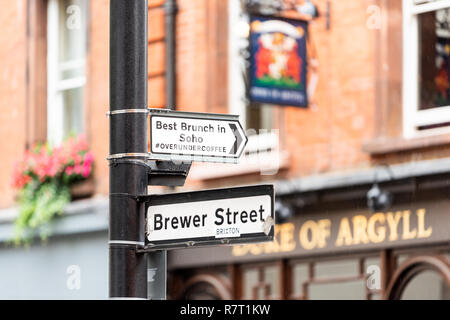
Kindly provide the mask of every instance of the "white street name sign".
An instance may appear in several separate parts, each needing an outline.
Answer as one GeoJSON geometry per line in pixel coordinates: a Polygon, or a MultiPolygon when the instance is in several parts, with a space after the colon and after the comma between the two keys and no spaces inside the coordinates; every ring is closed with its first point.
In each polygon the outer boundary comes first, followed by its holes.
{"type": "Polygon", "coordinates": [[[150,157],[154,160],[189,161],[213,162],[224,163],[236,163],[242,154],[247,143],[248,139],[243,129],[238,116],[230,115],[198,113],[172,111],[165,109],[150,109],[150,157]]]}
{"type": "Polygon", "coordinates": [[[154,195],[148,196],[147,209],[146,246],[150,248],[161,249],[181,248],[185,247],[224,244],[252,243],[273,241],[275,220],[274,213],[274,189],[272,185],[257,186],[212,190],[162,195],[154,195]]]}

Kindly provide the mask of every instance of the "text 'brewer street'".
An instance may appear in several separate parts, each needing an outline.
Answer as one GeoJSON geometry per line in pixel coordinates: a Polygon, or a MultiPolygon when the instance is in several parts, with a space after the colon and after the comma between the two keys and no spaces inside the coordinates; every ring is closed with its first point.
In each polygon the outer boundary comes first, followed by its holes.
{"type": "Polygon", "coordinates": [[[147,217],[147,239],[150,241],[160,241],[180,239],[217,238],[230,238],[248,234],[264,234],[267,221],[273,221],[272,204],[272,198],[268,195],[260,195],[247,198],[246,197],[193,202],[152,206],[148,208],[147,217]]]}

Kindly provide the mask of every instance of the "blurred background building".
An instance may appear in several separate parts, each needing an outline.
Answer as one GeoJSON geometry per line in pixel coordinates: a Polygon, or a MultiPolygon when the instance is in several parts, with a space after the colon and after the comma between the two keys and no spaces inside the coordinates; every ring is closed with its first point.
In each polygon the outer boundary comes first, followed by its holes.
{"type": "MultiPolygon", "coordinates": [[[[168,294],[171,299],[370,299],[391,298],[450,299],[450,0],[287,0],[283,1],[247,0],[149,0],[149,68],[148,72],[149,108],[169,107],[185,111],[239,114],[250,136],[245,155],[239,165],[194,163],[185,187],[175,190],[180,191],[268,183],[276,185],[276,242],[267,244],[187,249],[170,252],[168,258],[169,279],[168,294]],[[251,95],[254,48],[250,46],[252,34],[260,30],[254,19],[280,21],[293,24],[300,19],[305,46],[301,73],[305,99],[299,107],[260,102],[251,95]]],[[[1,97],[0,132],[3,156],[0,170],[0,299],[105,299],[108,292],[108,144],[109,66],[109,0],[1,0],[0,24],[1,97]],[[85,134],[95,158],[94,176],[72,192],[74,200],[51,226],[53,236],[43,245],[37,238],[28,250],[8,245],[17,213],[11,179],[14,164],[33,143],[48,141],[56,145],[72,132],[85,134]]],[[[272,56],[267,67],[274,78],[285,77],[287,60],[272,56]]],[[[173,192],[160,188],[151,188],[149,192],[173,192]]],[[[270,41],[284,41],[282,37],[270,41]]]]}

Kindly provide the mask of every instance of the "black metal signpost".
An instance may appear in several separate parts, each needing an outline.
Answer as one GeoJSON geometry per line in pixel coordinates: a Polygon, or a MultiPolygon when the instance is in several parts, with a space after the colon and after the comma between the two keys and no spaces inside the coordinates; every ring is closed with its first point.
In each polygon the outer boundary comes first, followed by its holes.
{"type": "Polygon", "coordinates": [[[274,236],[274,195],[273,186],[258,186],[162,195],[147,195],[148,185],[169,186],[183,186],[190,169],[191,161],[226,162],[237,162],[243,151],[248,140],[237,116],[178,112],[167,110],[148,110],[147,103],[148,0],[110,0],[110,109],[108,113],[110,120],[110,188],[109,241],[109,294],[111,299],[166,299],[166,249],[196,246],[271,241],[274,236]],[[151,153],[148,152],[148,123],[150,117],[151,153]]]}
{"type": "Polygon", "coordinates": [[[145,162],[147,158],[147,77],[147,62],[148,40],[147,32],[148,20],[148,0],[111,0],[110,5],[110,162],[109,270],[109,292],[110,298],[138,298],[147,299],[147,264],[146,255],[136,253],[136,247],[144,244],[145,236],[145,205],[134,200],[130,195],[138,195],[147,194],[148,178],[148,168],[145,162]]]}

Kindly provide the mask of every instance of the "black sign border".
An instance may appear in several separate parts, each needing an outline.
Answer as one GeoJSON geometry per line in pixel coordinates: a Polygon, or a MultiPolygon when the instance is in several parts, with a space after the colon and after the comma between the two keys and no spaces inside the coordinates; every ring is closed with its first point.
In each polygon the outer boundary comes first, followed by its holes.
{"type": "Polygon", "coordinates": [[[150,142],[150,154],[155,156],[162,155],[170,155],[182,157],[190,157],[195,160],[195,159],[204,158],[230,159],[234,160],[239,159],[242,155],[248,142],[248,137],[245,133],[245,131],[240,122],[239,119],[233,119],[229,120],[225,119],[214,119],[206,117],[184,116],[175,115],[169,114],[152,114],[152,112],[149,116],[150,140],[152,136],[152,117],[179,118],[195,120],[199,120],[224,121],[236,123],[238,124],[244,134],[245,142],[241,154],[238,154],[230,156],[205,155],[188,154],[184,154],[167,152],[153,152],[152,142],[150,142]]]}
{"type": "Polygon", "coordinates": [[[274,237],[275,217],[274,209],[275,203],[274,185],[258,185],[252,186],[222,189],[217,189],[180,193],[156,195],[150,195],[145,197],[145,220],[147,224],[147,213],[149,208],[153,206],[173,204],[188,203],[207,201],[250,197],[267,195],[271,197],[271,216],[274,222],[268,235],[264,233],[241,234],[240,238],[225,238],[207,237],[187,238],[171,240],[154,241],[150,242],[145,236],[145,248],[149,250],[160,250],[175,249],[216,245],[229,245],[236,244],[257,243],[273,241],[274,237]]]}

